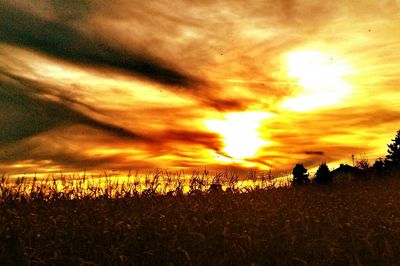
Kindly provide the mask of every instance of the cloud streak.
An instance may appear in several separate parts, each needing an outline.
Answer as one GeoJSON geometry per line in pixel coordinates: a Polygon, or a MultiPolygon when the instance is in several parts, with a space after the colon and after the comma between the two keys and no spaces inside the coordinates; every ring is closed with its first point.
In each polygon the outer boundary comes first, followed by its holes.
{"type": "MultiPolygon", "coordinates": [[[[385,155],[387,143],[400,124],[400,94],[398,90],[400,35],[399,24],[400,6],[398,1],[328,2],[288,0],[280,1],[186,1],[164,0],[143,2],[122,0],[110,1],[73,0],[69,1],[54,0],[32,1],[0,1],[0,167],[10,172],[64,169],[124,169],[179,168],[192,169],[207,166],[219,169],[231,166],[244,171],[249,168],[267,169],[271,167],[276,171],[290,171],[295,163],[304,162],[308,168],[325,161],[329,164],[349,163],[353,154],[365,154],[371,159],[385,155]],[[308,91],[288,74],[287,54],[313,50],[324,55],[333,55],[331,61],[343,61],[354,71],[344,77],[351,88],[346,98],[336,94],[339,90],[332,91],[340,100],[336,104],[302,112],[282,107],[282,102],[308,91]],[[224,120],[230,113],[273,113],[274,117],[259,121],[259,135],[266,144],[260,148],[254,158],[235,159],[225,152],[225,136],[206,127],[206,120],[224,120]]],[[[239,147],[247,125],[230,122],[239,147]]]]}
{"type": "MultiPolygon", "coordinates": [[[[137,140],[139,139],[143,140],[144,138],[128,130],[106,122],[96,120],[70,107],[63,103],[40,98],[41,89],[37,87],[30,87],[22,84],[15,80],[10,80],[4,79],[0,81],[0,114],[2,129],[0,135],[0,145],[5,145],[22,140],[22,139],[34,136],[58,127],[76,124],[81,124],[89,126],[93,128],[102,130],[122,138],[137,140]]],[[[25,84],[30,82],[25,80],[25,84]]]]}
{"type": "Polygon", "coordinates": [[[140,53],[124,49],[122,45],[116,44],[112,45],[107,41],[105,36],[91,36],[91,33],[85,32],[63,23],[59,21],[46,20],[38,16],[35,16],[25,11],[13,8],[4,3],[0,5],[0,41],[14,45],[27,47],[36,51],[76,63],[113,68],[125,71],[133,74],[162,84],[189,88],[200,85],[201,81],[182,72],[165,63],[140,53]]]}

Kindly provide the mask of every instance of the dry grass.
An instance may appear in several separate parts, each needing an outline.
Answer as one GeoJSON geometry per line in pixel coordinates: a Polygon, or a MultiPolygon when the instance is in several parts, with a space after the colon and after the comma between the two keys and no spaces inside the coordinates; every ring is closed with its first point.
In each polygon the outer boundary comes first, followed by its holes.
{"type": "Polygon", "coordinates": [[[112,198],[99,193],[98,197],[78,196],[73,198],[55,194],[50,199],[36,191],[31,198],[18,197],[3,199],[7,194],[3,191],[0,212],[0,264],[114,264],[161,265],[169,264],[196,265],[234,264],[238,265],[261,264],[315,264],[319,265],[344,264],[394,264],[400,261],[400,179],[391,178],[331,186],[312,186],[270,189],[254,189],[247,193],[196,193],[190,196],[152,195],[142,196],[131,194],[112,198]]]}
{"type": "Polygon", "coordinates": [[[66,176],[61,174],[38,178],[34,177],[11,177],[4,175],[0,177],[0,203],[11,201],[43,200],[72,199],[119,198],[142,197],[152,197],[160,195],[200,194],[211,192],[215,192],[215,188],[233,193],[246,192],[256,189],[268,189],[274,187],[288,186],[291,182],[290,177],[277,178],[273,179],[271,174],[259,173],[253,170],[239,182],[239,175],[231,171],[218,172],[212,176],[206,168],[204,171],[193,171],[191,175],[185,175],[183,171],[172,172],[156,170],[148,173],[143,176],[139,176],[137,171],[134,175],[129,171],[127,175],[119,175],[114,173],[101,175],[85,175],[87,174],[66,176]]]}

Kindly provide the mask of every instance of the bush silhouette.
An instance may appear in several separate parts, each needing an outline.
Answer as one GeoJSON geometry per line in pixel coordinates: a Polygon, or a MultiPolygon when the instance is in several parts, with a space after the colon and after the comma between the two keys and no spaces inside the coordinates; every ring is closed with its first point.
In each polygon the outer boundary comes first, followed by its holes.
{"type": "Polygon", "coordinates": [[[361,170],[366,170],[370,168],[370,164],[367,158],[363,157],[361,157],[356,163],[356,167],[361,170]]]}
{"type": "Polygon", "coordinates": [[[383,172],[384,168],[384,162],[382,158],[377,158],[372,167],[375,171],[376,173],[381,174],[383,172]]]}
{"type": "Polygon", "coordinates": [[[300,163],[298,163],[293,169],[292,173],[293,175],[293,184],[302,184],[309,183],[309,179],[308,178],[309,174],[307,173],[307,169],[300,163]]]}
{"type": "Polygon", "coordinates": [[[326,163],[322,163],[319,167],[315,175],[315,177],[314,182],[318,184],[327,184],[332,182],[332,176],[331,172],[326,163]]]}

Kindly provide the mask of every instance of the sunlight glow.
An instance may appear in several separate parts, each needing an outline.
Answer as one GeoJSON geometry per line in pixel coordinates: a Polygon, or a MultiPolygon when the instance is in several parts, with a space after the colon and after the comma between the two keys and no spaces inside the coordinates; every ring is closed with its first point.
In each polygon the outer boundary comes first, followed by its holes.
{"type": "Polygon", "coordinates": [[[351,85],[344,78],[353,72],[350,68],[344,61],[338,60],[335,56],[326,54],[316,51],[297,51],[288,54],[287,59],[288,77],[294,79],[301,88],[301,92],[294,98],[290,98],[283,102],[282,107],[294,111],[307,111],[339,103],[351,93],[351,85]]]}
{"type": "Polygon", "coordinates": [[[261,138],[258,131],[262,120],[273,117],[273,114],[262,112],[246,112],[242,113],[232,113],[226,114],[224,120],[206,120],[205,124],[208,129],[220,134],[223,138],[225,146],[223,150],[228,155],[236,159],[250,158],[254,156],[260,147],[267,145],[269,143],[261,138]]]}

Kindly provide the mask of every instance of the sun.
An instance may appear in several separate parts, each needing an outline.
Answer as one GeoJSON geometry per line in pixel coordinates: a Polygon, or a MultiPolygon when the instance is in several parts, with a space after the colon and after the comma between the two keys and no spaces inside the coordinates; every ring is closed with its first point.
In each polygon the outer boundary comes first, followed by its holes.
{"type": "Polygon", "coordinates": [[[288,78],[296,83],[301,89],[298,95],[283,102],[282,107],[294,111],[306,111],[337,104],[341,102],[344,98],[348,97],[352,90],[350,83],[345,78],[353,72],[348,64],[334,55],[327,54],[317,51],[294,51],[287,54],[287,74],[288,78]]]}
{"type": "Polygon", "coordinates": [[[237,113],[229,113],[225,115],[225,119],[221,120],[212,119],[204,121],[206,126],[209,130],[219,133],[223,137],[224,145],[223,151],[232,158],[237,159],[241,159],[254,157],[260,147],[267,145],[269,143],[261,138],[259,132],[260,123],[265,119],[273,117],[273,114],[262,112],[239,112],[237,113]]]}

